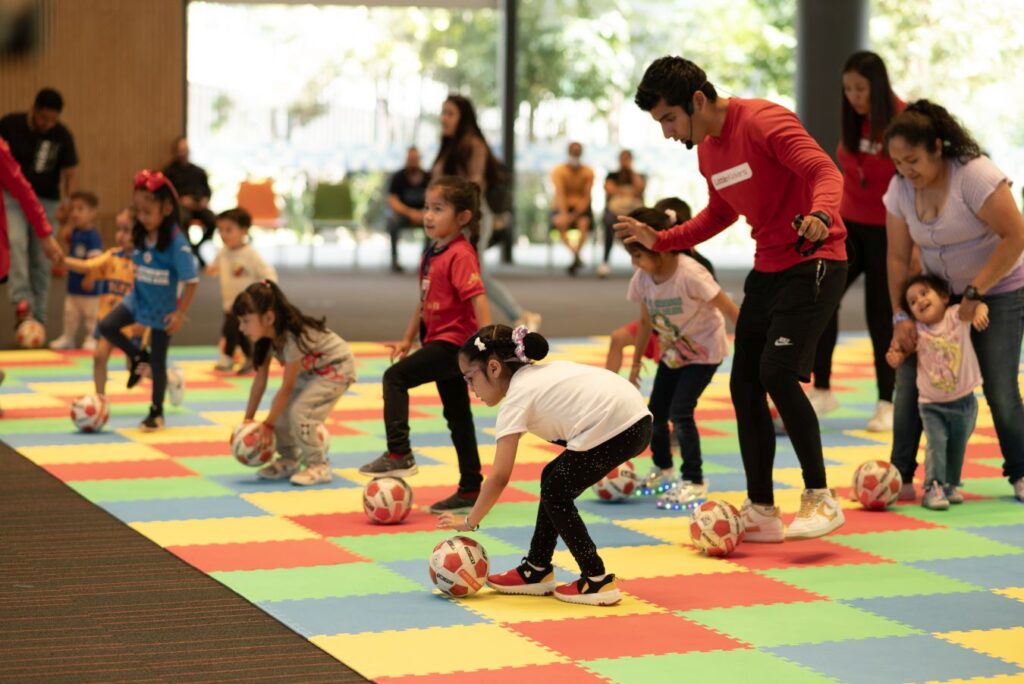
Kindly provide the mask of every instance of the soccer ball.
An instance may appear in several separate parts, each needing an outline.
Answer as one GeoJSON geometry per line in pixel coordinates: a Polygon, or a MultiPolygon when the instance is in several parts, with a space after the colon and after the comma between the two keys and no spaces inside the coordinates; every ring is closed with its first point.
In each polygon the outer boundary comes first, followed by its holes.
{"type": "Polygon", "coordinates": [[[890,463],[879,460],[869,460],[860,465],[856,470],[853,477],[853,489],[857,500],[868,510],[883,510],[897,500],[902,485],[902,481],[899,471],[890,463]]]}
{"type": "Polygon", "coordinates": [[[403,479],[395,477],[374,478],[363,489],[363,507],[367,516],[372,522],[382,524],[395,524],[404,520],[408,515],[411,509],[412,499],[412,490],[403,479]]]}
{"type": "Polygon", "coordinates": [[[429,565],[429,572],[432,581],[442,593],[457,597],[468,596],[478,591],[483,585],[488,575],[489,563],[485,549],[476,541],[466,536],[455,536],[441,542],[435,546],[429,565]]]}
{"type": "Polygon", "coordinates": [[[619,501],[631,497],[637,485],[637,477],[632,461],[627,461],[614,469],[592,487],[593,490],[602,501],[619,501]]]}
{"type": "Polygon", "coordinates": [[[98,395],[85,395],[74,400],[71,405],[70,416],[77,429],[85,433],[100,432],[107,422],[109,417],[109,402],[105,397],[98,395]]]}
{"type": "Polygon", "coordinates": [[[262,423],[250,422],[237,427],[232,433],[231,442],[232,453],[238,462],[244,465],[256,467],[268,464],[273,457],[276,446],[276,439],[271,431],[269,443],[265,443],[262,434],[262,423]]]}
{"type": "Polygon", "coordinates": [[[730,503],[720,500],[711,500],[703,503],[693,512],[690,525],[691,541],[709,556],[724,556],[734,551],[744,537],[744,526],[739,511],[730,503]]]}
{"type": "Polygon", "coordinates": [[[44,325],[35,319],[29,318],[21,322],[16,329],[16,342],[19,347],[25,349],[32,349],[39,348],[44,344],[46,333],[44,325]]]}

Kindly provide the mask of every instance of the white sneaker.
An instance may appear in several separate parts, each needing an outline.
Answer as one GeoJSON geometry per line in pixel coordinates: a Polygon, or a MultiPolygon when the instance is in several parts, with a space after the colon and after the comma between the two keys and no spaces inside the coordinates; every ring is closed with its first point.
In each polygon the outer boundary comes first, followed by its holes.
{"type": "Polygon", "coordinates": [[[839,503],[836,499],[833,491],[828,489],[808,489],[803,492],[801,498],[801,507],[796,517],[788,527],[786,534],[786,539],[808,539],[823,536],[842,526],[845,522],[845,518],[839,503]]]}
{"type": "Polygon", "coordinates": [[[306,469],[291,476],[290,480],[292,484],[303,486],[327,483],[332,480],[332,473],[328,463],[317,463],[306,468],[306,469]]]}
{"type": "Polygon", "coordinates": [[[66,350],[75,348],[75,344],[73,339],[65,335],[61,335],[53,340],[49,344],[49,348],[56,350],[66,350]]]}
{"type": "Polygon", "coordinates": [[[813,388],[808,391],[807,395],[815,412],[818,417],[824,416],[840,407],[840,405],[832,390],[813,388]]]}
{"type": "Polygon", "coordinates": [[[522,316],[516,321],[516,325],[525,325],[529,332],[539,332],[542,321],[542,316],[538,313],[524,310],[522,316]]]}
{"type": "Polygon", "coordinates": [[[605,278],[609,275],[611,270],[609,265],[606,263],[602,263],[596,267],[596,272],[597,276],[601,278],[605,278]]]}
{"type": "Polygon", "coordinates": [[[748,498],[741,507],[741,518],[744,524],[744,541],[758,543],[779,543],[785,540],[785,526],[782,519],[780,509],[776,506],[770,506],[752,503],[748,498]]]}
{"type": "Polygon", "coordinates": [[[673,468],[663,469],[655,467],[650,472],[640,483],[637,489],[637,494],[643,496],[649,496],[663,493],[675,487],[678,483],[674,476],[674,472],[673,468]]]}
{"type": "Polygon", "coordinates": [[[213,370],[220,372],[232,372],[234,369],[234,362],[232,358],[225,355],[221,355],[218,361],[215,365],[213,370]]]}
{"type": "Polygon", "coordinates": [[[167,371],[168,390],[169,400],[172,405],[177,406],[183,402],[185,385],[184,374],[182,369],[177,366],[171,366],[167,371]]]}
{"type": "Polygon", "coordinates": [[[706,499],[708,487],[708,481],[699,484],[686,480],[682,480],[679,485],[662,495],[657,502],[657,508],[676,510],[690,507],[700,500],[706,499]]]}
{"type": "Polygon", "coordinates": [[[869,420],[866,426],[866,430],[870,432],[891,432],[893,428],[893,414],[894,410],[892,402],[882,400],[878,402],[874,415],[869,420]]]}
{"type": "Polygon", "coordinates": [[[88,334],[81,348],[86,351],[95,351],[97,344],[97,339],[88,334]]]}
{"type": "Polygon", "coordinates": [[[296,474],[299,470],[299,465],[296,460],[279,458],[257,471],[258,478],[269,480],[280,480],[288,478],[296,474]]]}

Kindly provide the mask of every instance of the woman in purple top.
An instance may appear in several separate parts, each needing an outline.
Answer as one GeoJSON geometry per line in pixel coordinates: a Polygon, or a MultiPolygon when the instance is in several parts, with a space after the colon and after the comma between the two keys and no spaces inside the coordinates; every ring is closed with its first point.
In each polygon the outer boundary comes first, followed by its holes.
{"type": "MultiPolygon", "coordinates": [[[[1004,473],[1014,487],[1016,497],[1024,502],[1024,409],[1017,381],[1024,321],[1024,221],[1011,194],[1009,180],[982,151],[967,131],[941,106],[920,99],[893,120],[885,131],[885,144],[897,170],[883,199],[887,210],[888,278],[894,325],[892,347],[908,353],[916,349],[916,326],[902,306],[902,294],[909,275],[913,245],[919,248],[923,270],[949,281],[954,301],[960,301],[960,318],[971,320],[980,301],[988,305],[991,324],[985,331],[971,333],[981,370],[984,391],[1004,459],[1004,473]]],[[[917,412],[916,357],[910,357],[897,371],[892,459],[905,481],[901,499],[916,498],[912,483],[922,426],[917,412]]]]}

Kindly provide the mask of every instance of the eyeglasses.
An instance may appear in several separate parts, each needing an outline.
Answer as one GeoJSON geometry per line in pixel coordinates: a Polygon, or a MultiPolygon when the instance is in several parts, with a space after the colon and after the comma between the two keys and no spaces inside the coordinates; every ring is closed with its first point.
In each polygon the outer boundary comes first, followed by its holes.
{"type": "Polygon", "coordinates": [[[479,366],[462,375],[468,387],[472,385],[472,379],[474,375],[483,369],[479,366]]]}

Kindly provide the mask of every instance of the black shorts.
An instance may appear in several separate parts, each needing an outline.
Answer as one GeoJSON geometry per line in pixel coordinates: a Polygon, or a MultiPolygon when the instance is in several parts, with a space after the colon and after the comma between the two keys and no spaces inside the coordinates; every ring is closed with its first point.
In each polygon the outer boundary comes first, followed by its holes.
{"type": "MultiPolygon", "coordinates": [[[[590,226],[592,229],[594,225],[594,219],[592,207],[588,206],[581,214],[580,218],[589,218],[590,226]]],[[[550,226],[554,229],[554,220],[558,213],[557,211],[551,211],[549,215],[550,226]]],[[[567,208],[569,212],[575,211],[575,207],[571,206],[567,208]]]]}
{"type": "Polygon", "coordinates": [[[846,261],[811,259],[779,272],[751,271],[745,282],[743,300],[736,328],[736,348],[743,347],[752,354],[761,349],[761,363],[770,362],[796,373],[803,382],[809,381],[818,340],[838,306],[845,288],[848,265],[846,261]]]}

